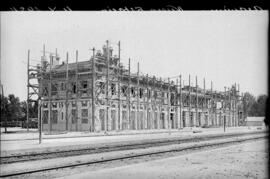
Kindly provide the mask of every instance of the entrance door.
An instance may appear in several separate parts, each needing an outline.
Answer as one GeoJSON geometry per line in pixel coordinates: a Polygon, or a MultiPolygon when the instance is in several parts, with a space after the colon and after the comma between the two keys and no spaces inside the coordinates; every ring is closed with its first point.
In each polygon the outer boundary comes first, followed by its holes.
{"type": "Polygon", "coordinates": [[[160,124],[160,129],[165,129],[165,113],[161,113],[160,124]]]}
{"type": "Polygon", "coordinates": [[[174,129],[175,128],[174,121],[174,114],[172,113],[170,113],[170,117],[171,129],[174,129]]]}
{"type": "Polygon", "coordinates": [[[182,121],[183,127],[186,127],[186,112],[184,110],[182,113],[182,121]]]}
{"type": "Polygon", "coordinates": [[[116,130],[116,111],[115,110],[111,110],[111,130],[116,130]]]}
{"type": "Polygon", "coordinates": [[[99,117],[101,125],[101,130],[104,131],[105,129],[105,110],[104,109],[100,109],[99,112],[99,117]]]}
{"type": "Polygon", "coordinates": [[[157,129],[158,127],[158,113],[156,112],[154,112],[154,129],[157,129]]]}
{"type": "Polygon", "coordinates": [[[131,115],[130,120],[131,118],[130,125],[131,126],[130,129],[135,130],[135,111],[131,111],[131,115]]]}
{"type": "Polygon", "coordinates": [[[127,114],[127,111],[122,111],[122,128],[123,130],[127,130],[128,128],[127,114]]]}

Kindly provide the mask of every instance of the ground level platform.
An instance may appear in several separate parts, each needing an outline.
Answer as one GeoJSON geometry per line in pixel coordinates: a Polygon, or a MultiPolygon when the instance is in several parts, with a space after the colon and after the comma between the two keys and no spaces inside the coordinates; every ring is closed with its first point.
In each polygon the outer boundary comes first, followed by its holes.
{"type": "Polygon", "coordinates": [[[124,178],[135,179],[140,178],[140,179],[163,178],[182,178],[195,179],[199,178],[204,179],[221,179],[232,178],[236,179],[257,178],[269,178],[268,163],[269,157],[267,140],[258,140],[255,141],[238,144],[226,147],[217,148],[208,150],[201,150],[187,154],[160,159],[147,161],[129,165],[111,166],[93,171],[89,169],[79,173],[75,171],[68,176],[61,177],[61,179],[73,179],[71,178],[84,179],[94,178],[97,179],[119,179],[124,178]]]}
{"type": "MultiPolygon", "coordinates": [[[[162,130],[120,131],[113,131],[105,133],[73,132],[58,134],[47,135],[43,134],[42,144],[39,144],[38,137],[38,132],[34,130],[30,130],[28,133],[23,130],[19,132],[9,133],[1,133],[1,156],[12,155],[17,155],[29,153],[34,152],[47,152],[57,150],[62,150],[63,148],[73,150],[87,146],[95,146],[103,144],[119,143],[124,142],[157,139],[163,139],[176,137],[183,138],[183,139],[192,137],[201,136],[212,134],[224,134],[223,128],[183,128],[185,129],[169,130],[162,130]]],[[[267,130],[262,127],[227,127],[225,134],[234,133],[242,133],[255,131],[262,130],[267,130]]],[[[12,131],[9,128],[8,131],[12,131]]]]}

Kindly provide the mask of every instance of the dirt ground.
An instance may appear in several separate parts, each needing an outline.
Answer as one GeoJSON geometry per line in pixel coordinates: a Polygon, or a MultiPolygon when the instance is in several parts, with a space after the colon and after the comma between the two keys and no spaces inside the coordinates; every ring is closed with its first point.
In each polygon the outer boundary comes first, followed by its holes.
{"type": "Polygon", "coordinates": [[[244,143],[226,147],[195,152],[189,154],[157,160],[135,164],[119,167],[104,169],[92,172],[85,172],[80,174],[70,175],[69,178],[93,178],[98,179],[104,178],[108,179],[129,178],[133,179],[167,178],[194,178],[207,179],[211,178],[215,179],[220,178],[242,178],[252,178],[265,179],[269,177],[267,171],[269,157],[268,152],[268,142],[264,139],[244,143]]]}

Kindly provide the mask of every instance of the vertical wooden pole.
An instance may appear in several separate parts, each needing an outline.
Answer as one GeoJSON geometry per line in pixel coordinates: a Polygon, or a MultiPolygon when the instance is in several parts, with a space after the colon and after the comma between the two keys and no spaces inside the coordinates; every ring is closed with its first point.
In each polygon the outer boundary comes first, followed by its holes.
{"type": "Polygon", "coordinates": [[[215,111],[215,118],[214,116],[215,122],[216,124],[217,122],[217,94],[215,92],[214,98],[215,104],[215,108],[214,113],[215,111]]]}
{"type": "Polygon", "coordinates": [[[233,111],[234,115],[234,126],[236,126],[236,107],[237,93],[237,87],[235,82],[235,87],[234,100],[233,110],[234,112],[233,111]]]}
{"type": "Polygon", "coordinates": [[[119,40],[118,47],[118,59],[119,57],[118,66],[118,128],[120,131],[121,127],[120,119],[121,117],[121,80],[122,80],[121,76],[121,72],[120,59],[120,50],[121,52],[120,46],[120,42],[119,40]]]}
{"type": "Polygon", "coordinates": [[[27,132],[29,132],[29,86],[30,88],[29,83],[29,68],[30,54],[30,50],[28,50],[27,66],[27,132]]]}
{"type": "Polygon", "coordinates": [[[203,109],[205,121],[205,125],[208,125],[208,120],[207,122],[208,118],[206,120],[206,111],[208,110],[205,110],[209,107],[208,106],[206,98],[206,90],[205,79],[205,77],[203,81],[204,85],[203,84],[204,88],[204,94],[203,109]]]}
{"type": "Polygon", "coordinates": [[[139,72],[140,69],[139,66],[139,61],[137,64],[137,117],[135,129],[138,129],[138,125],[140,120],[139,117],[139,107],[140,109],[139,97],[140,93],[139,82],[140,79],[139,74],[140,70],[139,72]]]}
{"type": "Polygon", "coordinates": [[[42,140],[42,102],[43,86],[43,63],[42,65],[43,60],[42,58],[46,59],[45,58],[45,53],[44,55],[41,59],[41,66],[39,70],[40,78],[39,83],[38,104],[38,122],[39,138],[39,144],[41,144],[42,140]]]}
{"type": "Polygon", "coordinates": [[[213,98],[213,83],[211,80],[211,111],[210,109],[211,113],[211,125],[213,125],[213,114],[215,109],[214,108],[214,104],[215,102],[213,98]]]}
{"type": "Polygon", "coordinates": [[[170,78],[168,78],[168,96],[167,94],[168,97],[167,102],[168,100],[167,109],[167,113],[168,127],[169,131],[171,128],[170,113],[170,101],[171,103],[170,98],[170,78]]]}
{"type": "Polygon", "coordinates": [[[147,82],[146,88],[147,96],[147,108],[146,113],[147,111],[146,117],[147,117],[146,121],[147,125],[148,126],[146,126],[148,130],[149,126],[149,113],[148,115],[149,111],[149,88],[148,87],[149,83],[148,74],[146,76],[147,80],[146,78],[147,82]]]}
{"type": "Polygon", "coordinates": [[[190,78],[190,73],[189,75],[189,119],[190,127],[194,126],[193,125],[193,119],[191,119],[191,91],[190,78]]]}
{"type": "Polygon", "coordinates": [[[52,127],[52,120],[51,122],[52,116],[52,103],[51,105],[52,101],[51,97],[52,83],[52,67],[53,57],[51,53],[50,56],[50,73],[49,77],[50,75],[49,80],[49,105],[48,103],[49,107],[49,113],[48,111],[49,115],[48,113],[49,118],[48,122],[49,128],[49,133],[51,133],[52,127]]]}
{"type": "Polygon", "coordinates": [[[179,102],[180,106],[180,122],[179,125],[180,123],[180,128],[183,127],[182,120],[182,76],[180,75],[179,79],[180,77],[180,104],[179,102]]]}
{"type": "Polygon", "coordinates": [[[79,114],[78,109],[78,50],[76,50],[76,72],[75,76],[76,84],[76,112],[75,116],[76,122],[76,131],[78,131],[78,112],[79,114]]]}
{"type": "MultiPolygon", "coordinates": [[[[162,114],[162,108],[163,102],[164,101],[160,100],[159,107],[159,120],[158,124],[159,124],[158,128],[161,129],[162,114]]],[[[163,90],[162,80],[160,77],[159,83],[160,81],[160,86],[161,92],[162,94],[163,90]]],[[[162,127],[163,129],[163,125],[162,123],[162,127]]]]}
{"type": "Polygon", "coordinates": [[[95,67],[95,48],[91,49],[93,50],[92,67],[92,92],[91,90],[92,94],[91,97],[92,95],[92,121],[91,121],[92,123],[90,129],[91,132],[95,132],[95,89],[96,91],[95,85],[95,81],[96,79],[95,74],[96,76],[95,67]]]}
{"type": "Polygon", "coordinates": [[[224,87],[224,92],[225,90],[224,95],[224,109],[223,107],[225,117],[224,120],[224,133],[226,129],[225,130],[226,126],[226,87],[224,87]]]}
{"type": "Polygon", "coordinates": [[[130,95],[131,91],[130,87],[131,89],[130,82],[131,78],[130,77],[131,73],[130,72],[130,59],[129,57],[128,70],[128,129],[131,130],[131,123],[130,125],[131,121],[130,119],[131,109],[131,97],[130,95]]]}
{"type": "Polygon", "coordinates": [[[229,100],[228,98],[229,108],[229,124],[228,124],[230,128],[232,123],[231,112],[231,90],[228,86],[228,94],[229,92],[228,96],[229,100]]]}
{"type": "Polygon", "coordinates": [[[107,63],[106,74],[106,124],[105,131],[108,131],[108,127],[109,113],[109,104],[110,106],[109,101],[109,67],[110,59],[109,55],[110,55],[109,45],[109,41],[108,40],[106,41],[107,47],[107,61],[106,65],[107,63]]]}
{"type": "Polygon", "coordinates": [[[175,87],[176,85],[176,89],[175,92],[176,90],[174,101],[175,99],[175,104],[176,108],[175,106],[176,111],[175,120],[175,129],[179,129],[180,124],[179,111],[180,107],[179,106],[179,98],[178,94],[180,93],[178,93],[179,87],[178,82],[178,78],[176,79],[176,83],[175,87]]]}
{"type": "MultiPolygon", "coordinates": [[[[67,51],[66,58],[66,98],[65,102],[66,114],[65,116],[66,120],[66,129],[68,132],[68,124],[69,120],[67,119],[69,119],[68,114],[68,94],[69,96],[68,91],[69,93],[68,86],[69,86],[68,83],[69,85],[68,80],[69,76],[68,75],[68,69],[69,71],[68,66],[68,53],[67,51]]],[[[77,89],[77,86],[76,87],[77,89]]]]}
{"type": "Polygon", "coordinates": [[[200,126],[200,122],[197,120],[199,120],[198,117],[198,89],[197,76],[196,77],[196,125],[198,125],[199,124],[200,126]],[[197,123],[198,121],[198,124],[197,123]]]}

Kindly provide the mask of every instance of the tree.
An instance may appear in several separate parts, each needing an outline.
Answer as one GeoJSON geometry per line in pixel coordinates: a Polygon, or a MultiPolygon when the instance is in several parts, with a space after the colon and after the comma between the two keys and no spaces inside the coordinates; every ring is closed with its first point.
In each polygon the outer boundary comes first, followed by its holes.
{"type": "Polygon", "coordinates": [[[8,109],[8,120],[11,121],[18,121],[22,114],[20,103],[20,101],[18,97],[14,97],[16,96],[14,94],[10,94],[8,97],[9,102],[8,109]]]}
{"type": "MultiPolygon", "coordinates": [[[[38,113],[38,103],[37,101],[35,102],[29,103],[29,118],[37,118],[38,116],[37,117],[38,113]]],[[[22,117],[22,121],[26,121],[27,107],[27,103],[26,101],[22,101],[20,105],[21,105],[22,117]]]]}
{"type": "Polygon", "coordinates": [[[5,122],[3,121],[7,120],[9,111],[8,111],[9,109],[8,107],[9,103],[8,105],[9,101],[8,103],[8,98],[2,95],[1,96],[1,122],[5,122]]]}
{"type": "Polygon", "coordinates": [[[256,101],[255,97],[251,94],[249,92],[245,92],[243,96],[243,108],[244,118],[245,120],[247,116],[253,116],[255,112],[254,105],[254,104],[256,101]]]}
{"type": "Polygon", "coordinates": [[[256,106],[257,104],[256,109],[256,115],[259,116],[265,116],[266,114],[266,107],[267,97],[268,99],[267,95],[262,95],[258,96],[258,97],[256,101],[256,106]]]}

